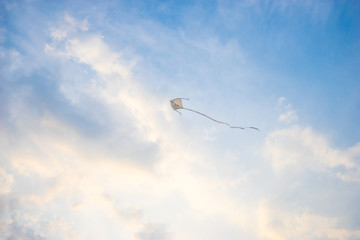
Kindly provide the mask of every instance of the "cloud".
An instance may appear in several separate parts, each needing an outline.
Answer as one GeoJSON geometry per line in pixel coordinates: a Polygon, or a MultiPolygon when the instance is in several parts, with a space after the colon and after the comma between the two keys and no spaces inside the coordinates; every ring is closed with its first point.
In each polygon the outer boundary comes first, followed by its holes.
{"type": "Polygon", "coordinates": [[[69,13],[65,13],[63,16],[64,21],[61,22],[61,27],[55,28],[50,28],[50,34],[51,38],[55,41],[60,41],[66,38],[71,34],[78,30],[85,31],[89,30],[89,24],[87,20],[87,19],[80,21],[71,16],[69,13]]]}
{"type": "Polygon", "coordinates": [[[286,100],[287,101],[285,97],[280,97],[278,100],[278,109],[280,109],[283,113],[280,114],[279,119],[280,122],[291,123],[295,122],[298,119],[297,114],[295,110],[293,110],[292,105],[289,103],[286,104],[286,100]]]}
{"type": "Polygon", "coordinates": [[[30,229],[24,228],[17,226],[12,226],[11,233],[7,238],[7,240],[14,240],[18,239],[29,240],[44,240],[47,238],[45,238],[40,235],[35,233],[30,229]]]}
{"type": "MultiPolygon", "coordinates": [[[[240,148],[242,136],[247,142],[248,136],[236,135],[229,140],[224,137],[212,137],[219,131],[205,130],[199,131],[209,141],[205,141],[182,124],[178,124],[178,116],[172,113],[165,93],[159,96],[145,88],[144,80],[135,75],[138,58],[115,48],[104,39],[101,33],[94,32],[86,19],[79,20],[66,13],[60,21],[49,29],[49,37],[42,53],[51,67],[46,67],[47,77],[36,75],[14,85],[7,99],[9,113],[1,123],[5,130],[1,132],[1,144],[4,148],[0,155],[4,170],[0,170],[0,188],[4,194],[0,195],[0,229],[6,229],[6,237],[66,239],[162,239],[213,239],[225,235],[230,239],[245,235],[245,239],[267,238],[272,239],[331,237],[339,239],[346,237],[357,237],[357,233],[338,226],[342,219],[327,217],[304,211],[297,212],[269,203],[257,204],[265,199],[286,192],[288,186],[278,185],[275,193],[267,186],[277,183],[262,161],[261,156],[241,153],[247,147],[240,148]],[[56,83],[50,88],[41,88],[40,83],[52,80],[56,83]],[[222,168],[231,169],[231,177],[222,172],[222,168]],[[227,141],[234,145],[224,147],[227,141]],[[291,231],[291,224],[298,227],[291,231]],[[312,224],[320,230],[312,228],[312,224]]],[[[330,146],[328,139],[313,130],[295,126],[286,129],[275,131],[266,136],[264,151],[277,172],[295,169],[300,172],[307,168],[320,173],[331,174],[345,181],[359,181],[357,160],[360,150],[358,145],[343,151],[330,146]]],[[[174,41],[182,34],[155,26],[159,32],[152,33],[152,29],[141,29],[153,38],[148,47],[157,40],[158,51],[177,61],[189,53],[188,59],[210,58],[214,67],[224,60],[224,65],[241,63],[245,61],[236,41],[222,42],[214,38],[204,40],[183,38],[179,41],[174,41]]],[[[279,120],[289,123],[296,121],[296,113],[283,97],[278,101],[284,116],[279,120]]],[[[209,75],[205,67],[186,60],[188,68],[176,71],[204,71],[199,75],[209,75]]],[[[176,85],[174,89],[184,84],[189,91],[190,82],[178,84],[180,77],[167,83],[176,85]]],[[[12,63],[23,58],[13,50],[12,63]]],[[[159,53],[157,60],[162,59],[165,66],[170,62],[159,53]]],[[[170,67],[177,68],[185,65],[170,63],[170,67]]],[[[312,205],[304,201],[298,201],[303,206],[312,205]]],[[[220,75],[220,69],[210,70],[220,75]]],[[[285,179],[279,174],[280,181],[285,179]]]]}
{"type": "Polygon", "coordinates": [[[359,143],[349,149],[341,150],[332,147],[326,137],[314,131],[310,128],[303,129],[298,126],[294,126],[289,128],[272,132],[267,137],[265,141],[265,146],[264,153],[271,161],[274,170],[278,172],[286,171],[297,172],[301,172],[307,169],[314,171],[326,172],[334,175],[345,181],[351,181],[360,182],[360,168],[356,160],[359,156],[359,151],[360,145],[359,143]]]}
{"type": "Polygon", "coordinates": [[[143,227],[145,228],[140,232],[136,234],[136,239],[139,240],[165,240],[172,239],[169,234],[162,225],[151,224],[147,224],[143,227]]]}
{"type": "MultiPolygon", "coordinates": [[[[82,135],[77,125],[64,119],[64,116],[56,112],[56,107],[65,102],[57,102],[54,108],[32,98],[38,94],[42,96],[44,92],[36,92],[37,84],[33,81],[31,86],[15,88],[8,98],[9,119],[15,119],[10,124],[16,127],[21,134],[15,135],[11,132],[2,135],[4,145],[8,146],[7,151],[1,154],[11,161],[12,165],[19,174],[30,177],[37,175],[44,179],[50,179],[65,175],[81,176],[87,172],[73,170],[81,167],[86,160],[100,161],[104,160],[117,161],[126,161],[131,164],[139,164],[145,167],[151,167],[160,158],[157,141],[162,133],[161,128],[161,122],[155,123],[159,119],[153,114],[154,110],[147,105],[157,106],[162,104],[157,101],[152,101],[153,97],[143,92],[131,78],[131,66],[122,60],[121,54],[113,51],[107,46],[100,35],[86,32],[90,29],[87,20],[77,20],[67,13],[57,26],[50,28],[51,42],[45,45],[45,54],[53,57],[52,61],[66,68],[57,80],[59,89],[49,89],[54,92],[60,90],[60,97],[70,100],[70,104],[66,107],[77,113],[82,123],[86,120],[95,123],[96,128],[100,125],[108,125],[109,133],[105,136],[96,136],[92,138],[82,135]],[[79,78],[72,76],[73,72],[67,70],[75,63],[92,68],[98,74],[83,84],[79,84],[79,78]],[[13,138],[18,140],[17,147],[11,144],[13,138]],[[98,104],[99,109],[90,104],[88,100],[98,104]],[[104,108],[108,116],[102,115],[104,108]],[[161,132],[155,133],[154,126],[161,132]]],[[[10,73],[19,67],[22,57],[17,50],[11,50],[6,53],[11,57],[5,62],[10,63],[10,73]]],[[[10,175],[1,173],[1,179],[4,183],[1,189],[8,192],[12,183],[10,175]]],[[[57,194],[58,190],[53,194],[45,195],[39,194],[37,199],[45,201],[51,200],[57,194]]],[[[50,99],[40,99],[46,102],[50,99]]],[[[160,106],[161,112],[164,106],[160,106]]],[[[167,142],[166,138],[161,141],[167,142]]]]}
{"type": "Polygon", "coordinates": [[[18,208],[20,202],[18,196],[15,194],[11,194],[7,193],[9,194],[4,194],[0,195],[0,220],[2,220],[1,217],[6,217],[10,215],[12,215],[11,214],[13,210],[18,208]]]}
{"type": "MultiPolygon", "coordinates": [[[[65,81],[60,77],[56,87],[60,87],[62,100],[70,100],[68,107],[74,110],[83,110],[78,115],[82,118],[87,118],[93,121],[100,118],[90,119],[98,113],[96,108],[82,108],[88,104],[84,99],[91,99],[107,110],[108,118],[102,119],[101,123],[109,124],[112,130],[101,135],[90,136],[79,130],[74,123],[58,115],[55,110],[44,104],[38,105],[34,98],[36,85],[30,86],[23,92],[18,90],[8,96],[14,100],[8,102],[11,118],[17,120],[11,123],[18,131],[14,135],[9,127],[1,136],[2,145],[7,147],[1,154],[3,159],[8,159],[13,171],[17,176],[16,188],[12,189],[12,176],[5,172],[1,172],[2,188],[5,192],[16,191],[20,193],[19,200],[22,204],[20,208],[13,208],[5,210],[14,214],[30,213],[36,220],[22,219],[25,224],[35,223],[25,229],[16,227],[23,238],[41,236],[36,234],[30,234],[41,228],[45,236],[53,236],[56,224],[51,208],[63,212],[62,216],[84,214],[98,208],[111,209],[111,205],[101,197],[104,192],[118,192],[124,202],[137,202],[141,207],[143,198],[149,201],[167,194],[169,186],[158,179],[155,172],[161,169],[155,167],[155,162],[177,160],[176,154],[181,151],[186,157],[185,162],[190,160],[191,152],[185,152],[172,141],[173,135],[162,128],[169,123],[163,103],[144,91],[131,77],[131,66],[126,65],[119,54],[110,50],[100,36],[89,33],[84,37],[84,28],[72,27],[77,21],[65,16],[67,24],[65,29],[57,31],[53,27],[52,31],[65,33],[63,35],[51,34],[53,41],[45,47],[45,53],[52,57],[52,61],[67,62],[71,65],[75,63],[92,69],[96,76],[88,82],[94,81],[94,85],[87,88],[76,84],[76,78],[65,81]],[[31,208],[44,206],[42,215],[31,213],[31,208]],[[59,198],[66,202],[58,206],[59,198]],[[44,222],[45,214],[51,219],[44,222]],[[148,106],[160,106],[155,109],[148,106]],[[47,208],[50,204],[54,207],[47,208]],[[17,98],[15,93],[19,93],[17,98]],[[16,145],[11,144],[16,141],[16,145]]],[[[164,237],[168,235],[158,227],[149,223],[141,229],[136,230],[141,238],[145,239],[153,236],[164,237]]],[[[114,235],[120,236],[125,230],[119,229],[114,235]]],[[[73,231],[67,231],[56,239],[60,239],[73,231]]],[[[10,221],[14,221],[11,215],[4,218],[10,221]]],[[[64,70],[63,75],[72,74],[64,70]]],[[[164,164],[165,169],[172,164],[164,164]]],[[[71,225],[68,217],[66,223],[71,225]]]]}
{"type": "MultiPolygon", "coordinates": [[[[120,53],[111,51],[100,35],[88,33],[85,38],[82,34],[75,32],[73,35],[63,39],[62,43],[54,41],[44,49],[49,53],[59,57],[64,57],[70,60],[88,65],[95,71],[97,75],[91,88],[83,89],[81,88],[75,89],[81,94],[87,95],[101,102],[111,108],[111,111],[116,114],[121,108],[125,108],[135,119],[134,124],[137,128],[144,129],[153,129],[147,134],[149,138],[158,137],[150,136],[155,128],[163,134],[165,133],[159,129],[159,125],[153,121],[160,120],[156,115],[163,114],[163,104],[159,103],[157,99],[144,91],[133,79],[131,75],[131,67],[133,63],[129,63],[123,60],[120,53]],[[149,106],[160,106],[156,108],[148,107],[149,106]]],[[[66,97],[69,94],[70,88],[62,88],[66,97]]],[[[69,82],[70,86],[75,86],[69,82]]]]}
{"type": "Polygon", "coordinates": [[[324,2],[302,1],[300,2],[296,1],[278,1],[273,3],[272,10],[281,12],[282,14],[288,18],[294,17],[297,13],[296,11],[302,11],[309,16],[314,23],[319,23],[323,24],[326,23],[334,6],[333,2],[324,2]]]}
{"type": "Polygon", "coordinates": [[[6,172],[6,171],[0,168],[0,195],[3,194],[5,194],[11,192],[11,190],[14,180],[13,176],[7,173],[6,172]]]}
{"type": "Polygon", "coordinates": [[[259,207],[257,212],[259,232],[259,236],[271,240],[281,240],[292,239],[296,240],[307,239],[332,239],[341,240],[358,239],[360,236],[360,231],[356,230],[350,230],[340,227],[336,218],[330,218],[312,214],[305,210],[288,210],[283,207],[285,206],[280,207],[275,202],[263,202],[259,207]]]}

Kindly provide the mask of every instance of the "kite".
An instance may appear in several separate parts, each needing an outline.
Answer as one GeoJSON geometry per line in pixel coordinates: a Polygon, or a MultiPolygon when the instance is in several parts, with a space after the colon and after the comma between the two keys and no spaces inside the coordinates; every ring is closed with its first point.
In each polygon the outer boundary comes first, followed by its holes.
{"type": "Polygon", "coordinates": [[[260,131],[258,128],[254,127],[245,127],[233,126],[227,123],[216,120],[204,114],[194,110],[187,108],[183,107],[182,100],[182,99],[189,100],[188,98],[176,98],[171,100],[170,99],[171,106],[173,109],[181,115],[181,114],[182,113],[177,110],[180,109],[191,111],[201,115],[215,122],[222,124],[224,124],[230,127],[231,128],[245,129],[246,128],[254,129],[255,130],[260,131]]]}

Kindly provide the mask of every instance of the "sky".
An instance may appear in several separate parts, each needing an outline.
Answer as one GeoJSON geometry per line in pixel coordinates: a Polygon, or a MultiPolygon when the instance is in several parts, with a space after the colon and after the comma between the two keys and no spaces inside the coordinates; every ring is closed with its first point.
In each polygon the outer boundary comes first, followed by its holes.
{"type": "Polygon", "coordinates": [[[2,0],[0,7],[0,239],[45,240],[111,239],[132,240],[215,240],[219,239],[282,240],[316,239],[321,240],[360,240],[360,67],[360,1],[354,1],[124,1],[88,1],[2,0]],[[179,97],[190,98],[183,101],[184,106],[235,126],[255,126],[261,131],[233,129],[186,110],[180,115],[171,108],[169,100],[179,97]]]}

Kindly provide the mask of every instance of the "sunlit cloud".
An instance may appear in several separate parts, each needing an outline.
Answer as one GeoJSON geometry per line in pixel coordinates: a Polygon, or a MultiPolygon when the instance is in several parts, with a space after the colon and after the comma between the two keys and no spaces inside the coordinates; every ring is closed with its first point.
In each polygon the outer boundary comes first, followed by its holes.
{"type": "Polygon", "coordinates": [[[265,144],[265,152],[271,159],[274,170],[279,171],[287,171],[292,168],[292,171],[302,171],[306,169],[310,169],[316,171],[326,172],[328,171],[344,180],[353,181],[359,181],[359,166],[355,160],[359,157],[358,152],[359,144],[348,149],[342,150],[333,148],[330,144],[325,136],[315,132],[311,128],[302,129],[298,126],[273,132],[267,138],[265,144]]]}
{"type": "Polygon", "coordinates": [[[282,207],[280,207],[276,204],[269,202],[264,202],[259,207],[257,212],[259,223],[259,235],[262,237],[273,240],[297,239],[312,238],[337,239],[341,240],[350,239],[357,239],[360,235],[360,231],[354,230],[348,230],[341,227],[337,219],[314,215],[305,210],[287,211],[282,207]]]}

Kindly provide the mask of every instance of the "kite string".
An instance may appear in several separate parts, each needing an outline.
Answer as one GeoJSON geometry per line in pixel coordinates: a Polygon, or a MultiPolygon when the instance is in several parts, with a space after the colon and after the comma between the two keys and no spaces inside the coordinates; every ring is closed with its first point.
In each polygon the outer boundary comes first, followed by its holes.
{"type": "Polygon", "coordinates": [[[260,131],[258,128],[254,127],[247,127],[231,126],[230,124],[216,120],[200,112],[187,108],[183,108],[185,107],[181,108],[183,109],[197,113],[203,116],[208,118],[209,119],[218,123],[227,125],[231,128],[235,128],[242,129],[242,130],[246,128],[250,128],[255,130],[260,131]]]}
{"type": "Polygon", "coordinates": [[[243,129],[245,128],[232,126],[230,124],[216,120],[204,114],[194,110],[187,108],[181,108],[183,109],[197,113],[205,117],[209,118],[209,119],[218,123],[224,124],[230,126],[228,127],[235,128],[243,129]]]}

